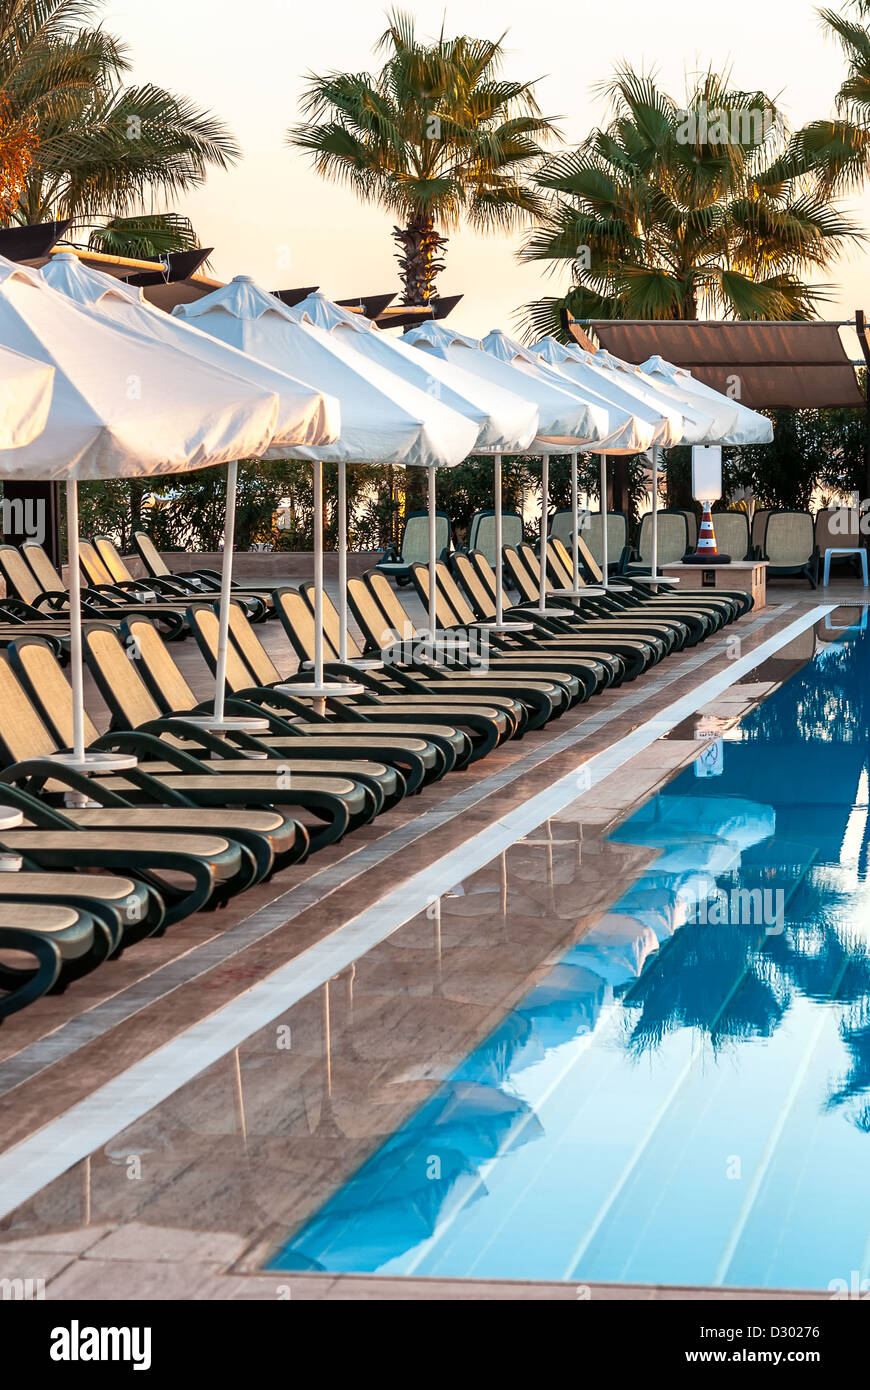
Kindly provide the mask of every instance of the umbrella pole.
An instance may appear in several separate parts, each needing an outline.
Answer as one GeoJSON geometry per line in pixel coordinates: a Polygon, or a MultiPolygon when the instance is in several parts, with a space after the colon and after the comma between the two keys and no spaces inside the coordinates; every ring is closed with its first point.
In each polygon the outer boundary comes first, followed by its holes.
{"type": "Polygon", "coordinates": [[[338,465],[338,533],[339,635],[339,658],[342,663],[347,663],[347,632],[348,626],[347,603],[347,487],[346,464],[343,460],[338,465]]]}
{"type": "Polygon", "coordinates": [[[226,673],[229,634],[228,630],[231,593],[238,467],[238,461],[228,463],[227,472],[226,509],[219,612],[219,626],[214,707],[214,720],[220,721],[224,720],[226,673]]]}
{"type": "Polygon", "coordinates": [[[607,501],[607,455],[602,453],[600,460],[600,510],[602,534],[602,563],[603,583],[606,589],[609,579],[608,552],[607,501]]]}
{"type": "MultiPolygon", "coordinates": [[[[71,752],[58,752],[48,756],[64,767],[86,775],[93,771],[107,772],[122,771],[136,766],[137,760],[134,755],[108,752],[85,752],[85,735],[83,679],[83,654],[78,503],[77,481],[71,478],[66,484],[68,576],[70,640],[70,669],[73,704],[73,746],[71,752]]],[[[89,804],[87,796],[83,792],[70,790],[65,793],[66,805],[83,806],[89,804]]],[[[16,813],[18,820],[5,818],[4,828],[20,823],[20,813],[16,813]]],[[[132,657],[136,653],[132,648],[128,653],[132,657]]]]}
{"type": "Polygon", "coordinates": [[[436,598],[437,564],[436,549],[437,539],[436,516],[436,482],[434,465],[428,468],[428,536],[429,558],[429,625],[432,644],[432,660],[436,661],[436,598]]]}
{"type": "Polygon", "coordinates": [[[653,577],[657,577],[658,556],[657,543],[658,482],[659,445],[654,445],[652,449],[652,540],[651,563],[651,573],[653,577]]]}
{"type": "Polygon", "coordinates": [[[576,593],[580,587],[579,558],[579,538],[578,534],[579,526],[578,499],[578,458],[577,451],[572,451],[571,458],[571,495],[572,517],[572,533],[573,587],[576,593]]]}
{"type": "Polygon", "coordinates": [[[79,550],[79,523],[77,481],[71,478],[66,485],[67,519],[69,609],[70,623],[70,658],[73,701],[73,756],[76,761],[83,762],[85,755],[82,633],[81,592],[79,550]]]}
{"type": "Polygon", "coordinates": [[[495,538],[495,621],[481,625],[483,629],[499,632],[531,629],[532,624],[504,620],[503,545],[503,472],[502,467],[503,457],[500,451],[494,454],[494,502],[495,538]]]}
{"type": "Polygon", "coordinates": [[[502,453],[496,452],[494,463],[494,501],[495,523],[495,571],[496,593],[496,624],[500,627],[503,623],[503,571],[502,556],[503,540],[502,491],[502,453]]]}
{"type": "Polygon", "coordinates": [[[323,557],[323,460],[314,460],[312,465],[313,471],[313,510],[314,600],[314,656],[312,681],[295,681],[275,687],[280,691],[296,696],[306,696],[313,699],[316,714],[323,717],[326,712],[326,702],[330,697],[351,696],[363,693],[364,687],[357,683],[340,679],[324,681],[324,640],[323,617],[324,574],[323,557]]]}
{"type": "Polygon", "coordinates": [[[542,457],[542,496],[541,500],[540,549],[540,577],[539,612],[546,612],[547,584],[547,539],[549,496],[549,455],[545,453],[542,457]]]}
{"type": "Polygon", "coordinates": [[[314,682],[317,687],[323,687],[323,661],[324,655],[323,638],[323,470],[322,460],[315,460],[313,466],[314,536],[314,571],[315,593],[314,613],[315,633],[314,672],[314,682]]]}

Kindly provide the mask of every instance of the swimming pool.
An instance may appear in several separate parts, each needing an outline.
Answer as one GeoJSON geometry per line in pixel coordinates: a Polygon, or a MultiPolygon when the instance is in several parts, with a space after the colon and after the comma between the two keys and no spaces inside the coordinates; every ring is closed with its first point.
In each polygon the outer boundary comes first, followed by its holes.
{"type": "Polygon", "coordinates": [[[870,1273],[870,926],[868,875],[868,740],[870,736],[870,633],[857,626],[823,646],[811,661],[610,834],[611,842],[649,848],[649,867],[438,1089],[272,1257],[267,1267],[464,1277],[827,1289],[859,1285],[870,1273]]]}

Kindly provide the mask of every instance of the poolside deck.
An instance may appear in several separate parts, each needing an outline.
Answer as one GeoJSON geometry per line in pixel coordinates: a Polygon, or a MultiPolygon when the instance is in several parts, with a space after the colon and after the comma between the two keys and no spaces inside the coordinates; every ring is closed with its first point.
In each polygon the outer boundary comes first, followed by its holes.
{"type": "MultiPolygon", "coordinates": [[[[27,1140],[49,1175],[51,1146],[73,1135],[89,1156],[51,1177],[0,1223],[0,1278],[43,1278],[47,1298],[584,1298],[577,1285],[261,1273],[263,1261],[289,1228],[352,1171],[379,1134],[389,1132],[435,1085],[436,1066],[464,1056],[571,941],[586,932],[612,900],[614,882],[641,871],[649,856],[635,847],[604,843],[604,830],[698,753],[692,718],[679,721],[667,737],[638,748],[626,738],[743,658],[748,673],[702,706],[704,713],[735,719],[812,655],[812,640],[798,639],[768,667],[754,673],[752,654],[818,604],[863,602],[866,592],[858,583],[837,581],[826,591],[775,579],[768,588],[768,607],[724,634],[491,755],[480,767],[454,775],[298,868],[285,871],[219,913],[203,914],[127,952],[121,960],[13,1017],[0,1031],[0,1188],[4,1153],[27,1140]],[[574,775],[577,795],[557,797],[539,829],[519,834],[519,863],[503,862],[503,893],[522,888],[534,901],[502,920],[453,911],[472,883],[497,893],[479,860],[500,852],[506,819],[574,775]],[[210,1047],[195,1030],[222,1009],[226,1018],[299,958],[311,981],[297,997],[266,997],[238,1042],[210,1047]],[[542,836],[554,853],[583,861],[584,915],[559,915],[552,882],[529,889],[542,836]],[[122,1109],[123,1127],[93,1100],[100,1087],[115,1095],[163,1048],[169,1049],[156,1104],[122,1109]],[[425,895],[426,907],[391,922],[403,893],[425,895]],[[606,752],[613,769],[589,786],[582,768],[606,752]],[[195,1063],[172,1073],[175,1042],[195,1063]],[[276,1048],[276,1028],[289,1028],[293,1046],[276,1048]],[[431,907],[460,882],[465,893],[431,907]]],[[[740,1291],[597,1285],[587,1295],[596,1298],[736,1298],[740,1291]]],[[[198,696],[207,696],[210,678],[192,642],[173,648],[198,696]]],[[[277,666],[294,669],[283,635],[272,624],[264,631],[277,666]]],[[[98,725],[107,719],[93,688],[88,705],[98,725]]],[[[753,1291],[750,1296],[804,1298],[826,1295],[753,1291]]]]}

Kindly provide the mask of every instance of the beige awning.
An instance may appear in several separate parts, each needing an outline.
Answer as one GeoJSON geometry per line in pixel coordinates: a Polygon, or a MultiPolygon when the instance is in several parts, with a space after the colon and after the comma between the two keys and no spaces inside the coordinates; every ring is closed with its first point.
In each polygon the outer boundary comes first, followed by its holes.
{"type": "MultiPolygon", "coordinates": [[[[841,341],[838,323],[820,322],[594,320],[588,328],[599,344],[617,356],[637,365],[655,354],[692,372],[698,379],[726,395],[734,395],[735,380],[739,381],[741,403],[751,408],[859,407],[865,404],[854,369],[841,341]]],[[[582,326],[568,316],[567,327],[580,343],[584,337],[582,326]]]]}

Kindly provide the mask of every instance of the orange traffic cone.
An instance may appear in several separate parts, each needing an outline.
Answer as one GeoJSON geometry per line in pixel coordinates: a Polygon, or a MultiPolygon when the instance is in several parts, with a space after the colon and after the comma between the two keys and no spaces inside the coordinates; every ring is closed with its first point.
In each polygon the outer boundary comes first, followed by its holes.
{"type": "Polygon", "coordinates": [[[718,556],[718,552],[710,507],[709,503],[704,503],[696,550],[696,554],[706,559],[718,556]]]}
{"type": "Polygon", "coordinates": [[[695,551],[687,553],[683,558],[683,563],[697,565],[724,565],[730,563],[731,557],[718,551],[715,533],[712,518],[710,504],[704,502],[697,544],[695,551]]]}

